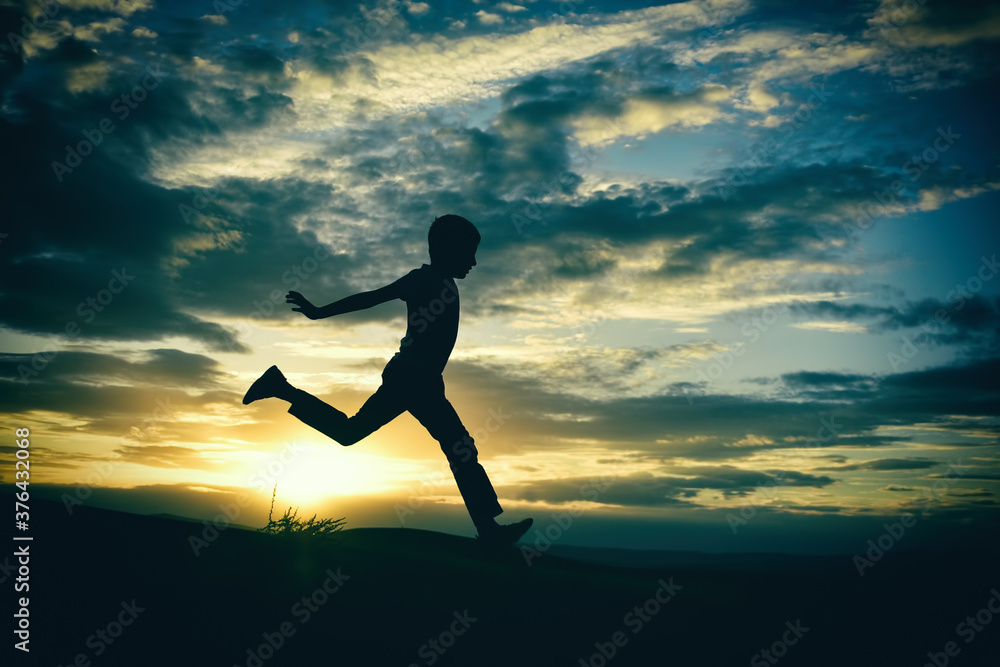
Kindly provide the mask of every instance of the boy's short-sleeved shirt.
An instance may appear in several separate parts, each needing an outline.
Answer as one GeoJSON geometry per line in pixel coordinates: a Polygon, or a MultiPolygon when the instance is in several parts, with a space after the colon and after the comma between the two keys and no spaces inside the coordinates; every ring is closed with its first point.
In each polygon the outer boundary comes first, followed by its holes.
{"type": "Polygon", "coordinates": [[[407,304],[407,330],[394,359],[416,369],[437,373],[443,371],[457,338],[460,306],[458,289],[454,279],[437,271],[426,263],[396,281],[400,297],[407,304]]]}

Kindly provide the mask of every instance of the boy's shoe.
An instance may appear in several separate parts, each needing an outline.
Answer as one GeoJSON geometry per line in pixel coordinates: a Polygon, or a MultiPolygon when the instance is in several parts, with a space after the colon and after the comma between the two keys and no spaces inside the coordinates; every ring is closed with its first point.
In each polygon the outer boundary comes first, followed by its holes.
{"type": "Polygon", "coordinates": [[[480,542],[492,547],[498,547],[511,546],[524,535],[533,523],[533,519],[528,518],[516,523],[504,525],[497,524],[485,531],[481,530],[478,536],[480,542]]]}
{"type": "Polygon", "coordinates": [[[288,385],[287,380],[276,366],[272,365],[253,383],[246,393],[242,400],[245,405],[257,400],[265,398],[276,397],[284,386],[288,385]]]}

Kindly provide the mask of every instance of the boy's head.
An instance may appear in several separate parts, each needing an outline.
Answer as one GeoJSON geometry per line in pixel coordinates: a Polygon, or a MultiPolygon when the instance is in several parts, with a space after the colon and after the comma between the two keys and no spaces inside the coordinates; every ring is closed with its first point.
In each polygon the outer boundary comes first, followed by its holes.
{"type": "Polygon", "coordinates": [[[436,218],[432,224],[428,233],[428,242],[431,264],[445,269],[450,276],[462,279],[476,263],[475,254],[481,239],[480,233],[472,223],[463,217],[449,214],[436,218]]]}

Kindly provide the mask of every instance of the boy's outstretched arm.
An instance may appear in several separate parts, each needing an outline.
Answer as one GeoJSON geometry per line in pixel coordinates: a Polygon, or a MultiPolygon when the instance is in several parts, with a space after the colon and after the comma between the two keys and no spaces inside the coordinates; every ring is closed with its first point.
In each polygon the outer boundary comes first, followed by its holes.
{"type": "Polygon", "coordinates": [[[299,306],[291,310],[300,312],[310,319],[320,319],[368,308],[401,297],[396,283],[372,291],[364,292],[353,295],[324,306],[318,307],[311,303],[300,292],[290,291],[286,296],[286,302],[299,306]]]}

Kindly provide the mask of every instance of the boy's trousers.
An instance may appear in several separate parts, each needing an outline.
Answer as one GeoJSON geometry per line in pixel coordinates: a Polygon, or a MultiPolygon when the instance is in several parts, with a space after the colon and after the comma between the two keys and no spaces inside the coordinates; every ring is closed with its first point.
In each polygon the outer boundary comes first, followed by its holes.
{"type": "Polygon", "coordinates": [[[502,513],[495,491],[484,469],[478,461],[478,452],[472,439],[452,405],[447,399],[442,375],[403,363],[393,358],[382,372],[382,384],[353,417],[348,418],[345,414],[305,391],[296,389],[288,412],[306,424],[345,446],[354,444],[406,411],[410,412],[439,443],[447,459],[470,515],[477,527],[502,513]]]}

